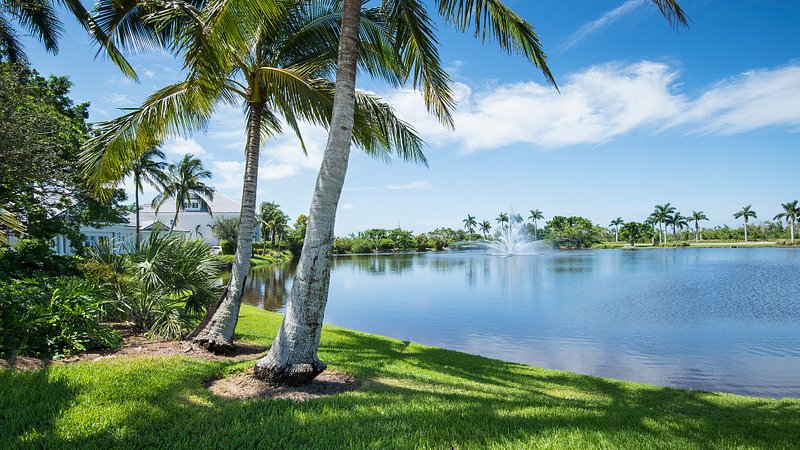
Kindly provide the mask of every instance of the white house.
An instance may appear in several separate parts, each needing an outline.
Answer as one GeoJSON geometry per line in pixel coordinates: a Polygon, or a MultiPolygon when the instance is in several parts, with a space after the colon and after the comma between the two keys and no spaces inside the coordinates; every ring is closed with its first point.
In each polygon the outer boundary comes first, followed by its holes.
{"type": "MultiPolygon", "coordinates": [[[[208,207],[198,201],[196,196],[191,197],[190,201],[184,203],[183,207],[179,213],[177,222],[173,227],[173,232],[183,233],[193,238],[203,238],[210,246],[219,244],[212,231],[212,226],[216,218],[233,217],[239,217],[241,204],[221,194],[215,193],[214,200],[205,199],[208,207]]],[[[135,241],[135,214],[131,213],[126,217],[127,223],[113,224],[100,228],[84,226],[79,229],[86,237],[86,244],[91,246],[102,240],[113,240],[120,251],[133,246],[135,241]]],[[[142,239],[146,239],[157,222],[161,222],[165,227],[171,227],[175,214],[175,201],[167,201],[157,212],[147,203],[140,211],[140,224],[142,232],[142,239]]],[[[74,251],[67,236],[59,235],[52,240],[52,247],[55,253],[61,255],[73,255],[74,251]]]]}

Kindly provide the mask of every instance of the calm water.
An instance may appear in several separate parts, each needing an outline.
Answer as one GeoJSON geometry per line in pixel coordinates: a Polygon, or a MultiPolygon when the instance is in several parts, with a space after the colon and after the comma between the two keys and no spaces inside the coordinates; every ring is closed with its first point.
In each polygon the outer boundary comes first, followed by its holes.
{"type": "MultiPolygon", "coordinates": [[[[800,249],[662,249],[633,251],[611,250],[577,252],[554,251],[535,256],[495,257],[478,252],[337,257],[334,261],[325,323],[500,359],[593,375],[671,386],[772,397],[800,397],[800,249]]],[[[244,301],[274,311],[283,311],[294,269],[289,264],[285,268],[254,272],[249,279],[244,301]]]]}

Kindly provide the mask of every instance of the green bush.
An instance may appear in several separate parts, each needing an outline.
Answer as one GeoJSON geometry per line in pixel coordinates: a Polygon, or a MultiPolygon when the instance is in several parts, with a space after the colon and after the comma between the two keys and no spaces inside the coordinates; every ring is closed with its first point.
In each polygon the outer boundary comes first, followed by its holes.
{"type": "Polygon", "coordinates": [[[231,241],[225,240],[220,242],[220,246],[222,251],[222,254],[227,255],[231,255],[235,254],[237,246],[237,242],[235,241],[231,241]]]}
{"type": "Polygon", "coordinates": [[[20,279],[43,275],[56,276],[77,274],[75,259],[70,257],[56,255],[52,250],[48,241],[41,239],[21,239],[13,247],[0,250],[0,278],[9,278],[20,279]]]}
{"type": "Polygon", "coordinates": [[[119,333],[100,323],[104,301],[86,280],[74,277],[41,277],[36,279],[13,280],[8,283],[0,284],[0,358],[8,358],[18,354],[40,357],[57,357],[96,348],[117,348],[121,341],[119,333]]]}
{"type": "Polygon", "coordinates": [[[374,247],[371,241],[363,238],[353,238],[352,241],[352,248],[351,253],[373,253],[374,247]]]}

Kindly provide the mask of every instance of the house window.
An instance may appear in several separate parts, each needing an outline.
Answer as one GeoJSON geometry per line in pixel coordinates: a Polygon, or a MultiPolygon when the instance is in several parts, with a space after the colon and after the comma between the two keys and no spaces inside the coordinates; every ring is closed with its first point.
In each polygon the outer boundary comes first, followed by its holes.
{"type": "Polygon", "coordinates": [[[197,202],[193,202],[192,205],[192,209],[199,209],[199,204],[197,202]]]}

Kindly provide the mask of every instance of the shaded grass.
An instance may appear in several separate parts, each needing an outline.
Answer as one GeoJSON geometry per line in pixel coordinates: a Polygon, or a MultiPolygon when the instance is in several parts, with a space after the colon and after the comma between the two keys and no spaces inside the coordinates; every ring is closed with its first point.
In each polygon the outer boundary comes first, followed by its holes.
{"type": "MultiPolygon", "coordinates": [[[[249,367],[252,363],[200,361],[181,357],[162,358],[120,357],[89,363],[50,366],[37,372],[0,371],[0,448],[32,447],[71,448],[255,448],[592,448],[797,448],[800,436],[800,401],[763,399],[671,389],[590,377],[508,363],[327,326],[319,354],[330,367],[354,375],[364,382],[361,390],[303,403],[280,400],[231,401],[214,397],[204,387],[204,381],[249,367]]],[[[239,340],[270,344],[282,317],[244,305],[237,333],[239,340]]]]}
{"type": "MultiPolygon", "coordinates": [[[[265,255],[257,254],[253,255],[250,259],[251,269],[254,268],[284,263],[292,259],[292,255],[290,251],[286,250],[280,251],[268,249],[265,255]]],[[[223,265],[230,267],[232,265],[235,255],[223,255],[221,254],[216,256],[223,265]]]]}

